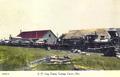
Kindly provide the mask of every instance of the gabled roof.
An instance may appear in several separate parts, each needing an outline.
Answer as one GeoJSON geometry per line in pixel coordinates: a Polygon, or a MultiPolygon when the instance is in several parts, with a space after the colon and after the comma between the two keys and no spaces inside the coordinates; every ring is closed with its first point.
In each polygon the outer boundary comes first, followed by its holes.
{"type": "Polygon", "coordinates": [[[95,33],[99,35],[97,36],[104,36],[109,37],[109,32],[108,34],[107,29],[101,29],[103,28],[99,29],[90,29],[76,30],[71,30],[67,33],[63,39],[67,39],[78,38],[79,40],[79,38],[84,36],[87,35],[94,35],[95,33]]]}
{"type": "Polygon", "coordinates": [[[41,38],[48,32],[52,30],[40,30],[38,31],[29,31],[21,32],[18,36],[18,37],[27,38],[32,38],[36,39],[41,38]]]}

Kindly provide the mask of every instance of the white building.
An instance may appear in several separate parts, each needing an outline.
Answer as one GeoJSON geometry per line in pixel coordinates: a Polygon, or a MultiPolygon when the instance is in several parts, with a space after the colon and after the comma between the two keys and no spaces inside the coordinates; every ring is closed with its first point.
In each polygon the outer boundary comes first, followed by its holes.
{"type": "Polygon", "coordinates": [[[39,31],[29,31],[21,32],[18,36],[24,39],[28,39],[36,41],[36,43],[41,43],[52,44],[56,44],[57,42],[57,38],[55,34],[50,30],[41,30],[39,31]]]}

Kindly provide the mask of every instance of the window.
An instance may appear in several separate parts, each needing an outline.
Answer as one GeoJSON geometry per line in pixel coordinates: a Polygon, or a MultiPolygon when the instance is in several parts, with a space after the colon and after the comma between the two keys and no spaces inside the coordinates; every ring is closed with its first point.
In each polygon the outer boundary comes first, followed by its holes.
{"type": "Polygon", "coordinates": [[[100,36],[100,40],[104,40],[105,38],[105,36],[100,36]]]}
{"type": "Polygon", "coordinates": [[[51,37],[51,34],[49,34],[49,37],[51,37]]]}

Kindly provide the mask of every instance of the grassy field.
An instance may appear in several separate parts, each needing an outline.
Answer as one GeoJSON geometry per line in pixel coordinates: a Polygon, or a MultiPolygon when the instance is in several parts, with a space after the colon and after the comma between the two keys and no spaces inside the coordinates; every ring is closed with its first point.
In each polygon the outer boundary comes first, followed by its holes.
{"type": "Polygon", "coordinates": [[[37,66],[34,70],[73,70],[73,67],[75,67],[85,70],[120,70],[120,59],[119,59],[115,57],[108,57],[102,56],[96,53],[91,53],[91,55],[90,56],[77,54],[66,51],[54,50],[47,51],[47,50],[39,48],[30,48],[16,47],[4,46],[0,46],[0,70],[8,70],[13,71],[11,70],[16,70],[18,69],[26,66],[28,62],[41,58],[45,57],[46,56],[50,56],[54,55],[63,56],[67,55],[72,58],[72,64],[41,64],[37,66]]]}

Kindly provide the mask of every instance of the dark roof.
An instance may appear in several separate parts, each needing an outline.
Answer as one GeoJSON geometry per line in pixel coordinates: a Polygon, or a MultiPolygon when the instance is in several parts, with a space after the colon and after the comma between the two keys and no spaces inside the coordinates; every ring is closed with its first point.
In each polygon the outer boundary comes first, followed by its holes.
{"type": "Polygon", "coordinates": [[[39,31],[31,31],[21,32],[18,36],[18,37],[27,38],[35,38],[36,39],[41,38],[48,32],[52,30],[41,30],[39,31]]]}

